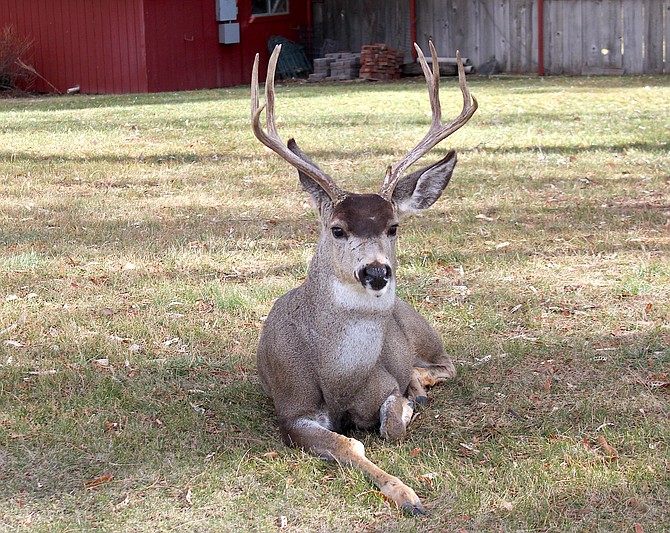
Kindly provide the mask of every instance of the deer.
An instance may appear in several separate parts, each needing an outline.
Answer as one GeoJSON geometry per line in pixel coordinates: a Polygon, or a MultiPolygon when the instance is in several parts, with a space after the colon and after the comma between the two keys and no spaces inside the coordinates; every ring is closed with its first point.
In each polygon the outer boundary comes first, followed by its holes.
{"type": "Polygon", "coordinates": [[[255,55],[251,83],[251,119],[253,132],[259,141],[297,169],[300,183],[311,198],[321,224],[320,236],[304,282],[275,301],[263,324],[255,356],[261,386],[274,403],[280,433],[286,445],[298,447],[327,460],[358,469],[398,508],[414,516],[429,512],[413,489],[369,460],[362,442],[345,434],[352,428],[367,430],[378,428],[383,439],[403,438],[416,406],[427,403],[427,389],[456,376],[455,365],[445,350],[439,332],[410,305],[396,296],[397,264],[396,240],[400,221],[435,204],[450,181],[457,160],[454,149],[437,162],[404,176],[405,170],[469,121],[479,105],[467,86],[462,60],[457,52],[458,76],[464,106],[458,117],[446,125],[442,123],[439,93],[439,63],[434,45],[431,41],[432,71],[419,45],[414,44],[428,88],[432,117],[428,132],[397,164],[388,166],[378,194],[354,194],[343,189],[301,150],[292,137],[285,145],[278,133],[275,116],[275,72],[282,45],[277,45],[269,58],[263,106],[259,102],[259,54],[255,55]],[[265,108],[265,130],[260,116],[265,108]]]}

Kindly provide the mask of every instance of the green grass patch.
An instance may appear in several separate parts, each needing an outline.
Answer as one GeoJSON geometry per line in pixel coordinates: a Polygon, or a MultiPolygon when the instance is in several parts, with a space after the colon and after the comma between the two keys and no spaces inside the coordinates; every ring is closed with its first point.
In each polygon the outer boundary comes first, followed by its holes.
{"type": "MultiPolygon", "coordinates": [[[[444,198],[425,214],[402,225],[399,233],[400,293],[439,330],[460,371],[457,380],[434,389],[403,442],[387,443],[374,434],[358,433],[371,459],[413,487],[433,514],[411,519],[392,507],[360,473],[285,447],[280,440],[271,402],[264,397],[255,370],[255,349],[260,329],[274,300],[304,279],[320,227],[300,189],[295,171],[256,142],[249,128],[248,88],[148,95],[50,97],[0,101],[0,492],[0,529],[14,530],[427,531],[597,531],[670,530],[670,155],[670,78],[501,78],[469,82],[482,107],[469,124],[426,159],[433,160],[455,146],[460,160],[444,198]]],[[[426,131],[430,112],[423,82],[409,80],[385,84],[287,84],[278,88],[278,121],[285,139],[291,136],[347,190],[376,191],[387,165],[399,159],[426,131]]],[[[460,105],[455,79],[442,84],[444,116],[457,115],[460,105]]]]}

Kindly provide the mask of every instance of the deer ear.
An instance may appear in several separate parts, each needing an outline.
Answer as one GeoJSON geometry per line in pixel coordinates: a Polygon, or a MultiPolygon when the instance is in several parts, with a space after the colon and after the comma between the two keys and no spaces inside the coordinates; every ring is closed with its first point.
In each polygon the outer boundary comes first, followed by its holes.
{"type": "MultiPolygon", "coordinates": [[[[302,171],[298,170],[299,177],[302,187],[312,198],[315,203],[318,210],[321,211],[322,206],[326,204],[332,204],[332,200],[326,191],[313,179],[302,171]]],[[[318,166],[305,154],[301,150],[293,138],[290,138],[287,144],[288,147],[292,152],[305,161],[318,168],[318,166]]]]}
{"type": "Polygon", "coordinates": [[[457,159],[455,151],[450,151],[443,159],[431,165],[407,175],[399,181],[394,191],[392,199],[401,217],[429,207],[438,200],[451,178],[457,159]]]}

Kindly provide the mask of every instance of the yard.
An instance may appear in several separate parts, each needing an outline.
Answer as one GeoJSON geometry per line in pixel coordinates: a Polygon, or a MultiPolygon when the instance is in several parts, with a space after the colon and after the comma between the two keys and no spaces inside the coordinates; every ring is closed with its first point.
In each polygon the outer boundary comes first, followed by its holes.
{"type": "MultiPolygon", "coordinates": [[[[272,301],[304,278],[320,227],[300,188],[295,171],[255,140],[250,129],[248,88],[148,95],[0,99],[0,530],[369,531],[660,531],[670,529],[670,76],[621,78],[506,78],[469,80],[481,107],[473,119],[424,160],[434,161],[451,147],[459,150],[459,163],[443,198],[422,216],[408,221],[399,229],[400,293],[436,326],[459,369],[457,380],[435,387],[404,441],[388,443],[373,434],[357,433],[372,460],[413,487],[430,509],[430,516],[407,517],[387,502],[361,474],[281,444],[271,403],[263,395],[255,371],[255,344],[272,301]]],[[[386,166],[400,158],[426,131],[431,112],[422,80],[393,83],[289,84],[278,87],[279,128],[285,140],[292,137],[349,191],[377,191],[386,166]]],[[[442,82],[444,116],[456,116],[462,104],[455,80],[442,82]]]]}

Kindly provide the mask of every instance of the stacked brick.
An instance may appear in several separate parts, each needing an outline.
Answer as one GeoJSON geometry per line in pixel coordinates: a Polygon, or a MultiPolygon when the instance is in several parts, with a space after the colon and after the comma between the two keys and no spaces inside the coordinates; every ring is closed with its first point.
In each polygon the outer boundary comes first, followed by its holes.
{"type": "Polygon", "coordinates": [[[358,78],[360,67],[360,54],[356,53],[343,53],[339,54],[333,54],[340,56],[331,63],[331,72],[330,76],[332,80],[349,80],[358,78]]]}
{"type": "Polygon", "coordinates": [[[323,58],[314,59],[314,72],[309,77],[309,81],[320,81],[324,80],[329,81],[348,80],[355,79],[359,76],[360,62],[360,54],[350,53],[329,53],[323,58]]]}
{"type": "Polygon", "coordinates": [[[394,49],[384,44],[376,44],[372,45],[364,45],[361,50],[360,59],[361,64],[360,71],[360,78],[375,80],[382,80],[399,79],[402,74],[402,68],[404,61],[404,53],[394,49]]]}
{"type": "Polygon", "coordinates": [[[313,73],[309,75],[308,80],[311,81],[322,81],[326,79],[330,74],[330,66],[334,59],[327,57],[314,59],[314,69],[313,73]]]}

